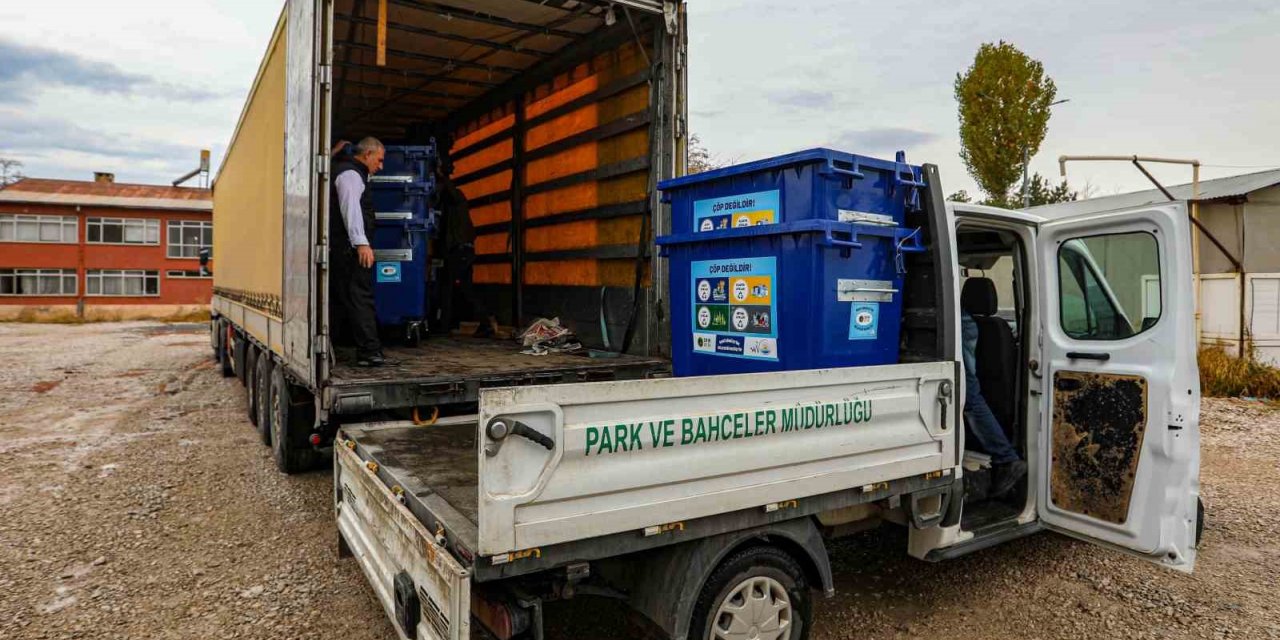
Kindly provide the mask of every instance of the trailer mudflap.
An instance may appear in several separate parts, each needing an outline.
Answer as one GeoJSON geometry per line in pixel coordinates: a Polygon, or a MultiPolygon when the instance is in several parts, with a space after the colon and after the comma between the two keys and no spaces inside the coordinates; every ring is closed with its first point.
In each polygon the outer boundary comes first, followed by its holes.
{"type": "Polygon", "coordinates": [[[396,488],[388,488],[376,475],[376,463],[364,461],[344,443],[349,441],[340,434],[335,449],[335,502],[338,527],[345,543],[360,565],[402,638],[442,640],[464,640],[470,637],[470,605],[471,571],[456,561],[399,499],[396,488]],[[404,620],[416,621],[415,628],[405,629],[404,620]],[[420,610],[407,612],[406,608],[414,606],[420,610]]]}

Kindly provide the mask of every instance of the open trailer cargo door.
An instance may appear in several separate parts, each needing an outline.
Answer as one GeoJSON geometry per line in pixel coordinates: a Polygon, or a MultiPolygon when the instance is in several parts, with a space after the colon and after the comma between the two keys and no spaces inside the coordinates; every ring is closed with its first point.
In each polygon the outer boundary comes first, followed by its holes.
{"type": "Polygon", "coordinates": [[[329,62],[331,55],[330,34],[332,3],[328,0],[289,0],[286,9],[286,71],[282,313],[284,328],[284,358],[295,376],[314,388],[320,378],[316,369],[328,345],[316,336],[323,336],[323,315],[320,300],[325,277],[316,257],[324,252],[321,233],[325,221],[320,219],[328,189],[328,126],[318,126],[328,120],[330,85],[329,62]]]}

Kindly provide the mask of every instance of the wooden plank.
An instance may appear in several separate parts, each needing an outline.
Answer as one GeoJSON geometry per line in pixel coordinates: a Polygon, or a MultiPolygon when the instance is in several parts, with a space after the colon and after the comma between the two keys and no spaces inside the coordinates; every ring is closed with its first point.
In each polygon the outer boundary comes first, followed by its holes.
{"type": "Polygon", "coordinates": [[[378,8],[376,65],[382,67],[386,65],[387,31],[387,0],[379,0],[378,8]]]}

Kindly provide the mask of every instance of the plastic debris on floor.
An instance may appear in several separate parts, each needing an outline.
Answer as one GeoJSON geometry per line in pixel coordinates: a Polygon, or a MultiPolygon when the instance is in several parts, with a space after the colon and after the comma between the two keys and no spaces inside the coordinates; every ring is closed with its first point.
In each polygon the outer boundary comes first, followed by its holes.
{"type": "Polygon", "coordinates": [[[539,318],[534,321],[518,336],[525,348],[520,352],[527,355],[539,356],[555,353],[573,352],[582,349],[582,345],[573,332],[561,325],[558,318],[549,319],[539,318]]]}

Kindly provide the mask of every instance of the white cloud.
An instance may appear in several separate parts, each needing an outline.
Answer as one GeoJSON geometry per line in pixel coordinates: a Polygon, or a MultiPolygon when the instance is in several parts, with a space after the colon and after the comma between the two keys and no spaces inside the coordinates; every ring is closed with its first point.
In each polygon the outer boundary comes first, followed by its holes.
{"type": "Polygon", "coordinates": [[[0,108],[0,154],[24,161],[26,175],[87,179],[93,170],[114,171],[120,181],[165,183],[195,167],[201,147],[214,149],[214,166],[230,136],[283,3],[257,0],[182,0],[160,5],[142,0],[98,3],[53,0],[37,3],[0,3],[0,108]]]}

